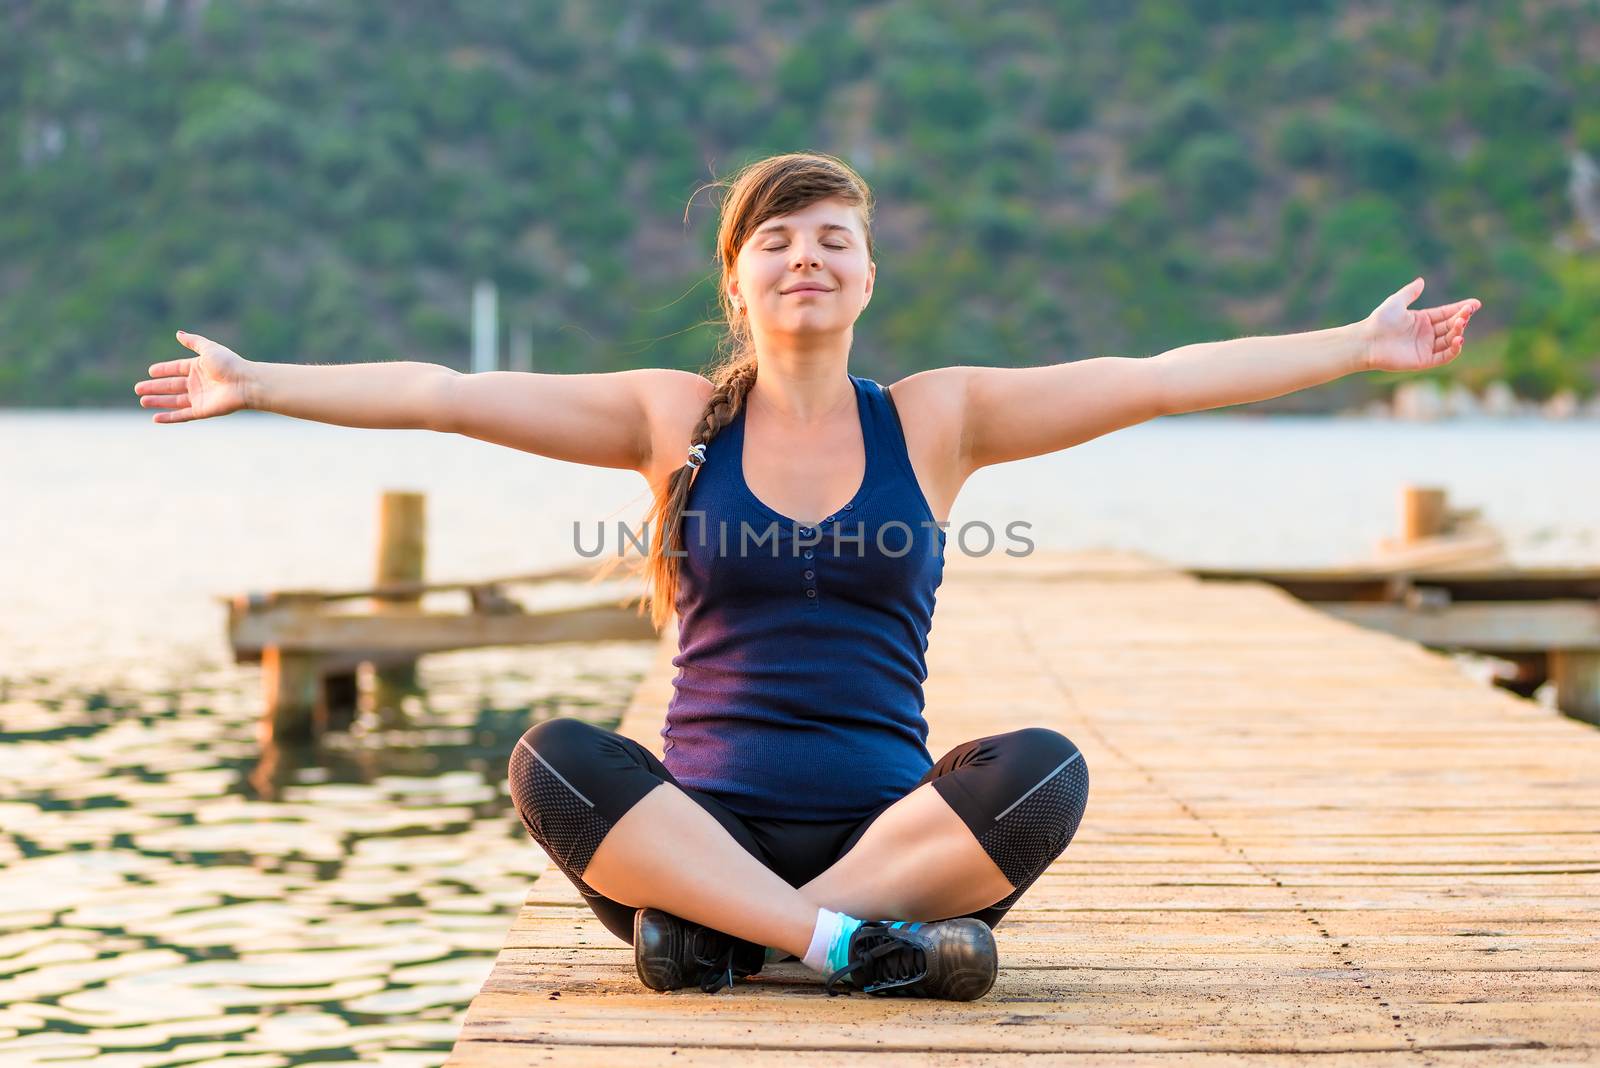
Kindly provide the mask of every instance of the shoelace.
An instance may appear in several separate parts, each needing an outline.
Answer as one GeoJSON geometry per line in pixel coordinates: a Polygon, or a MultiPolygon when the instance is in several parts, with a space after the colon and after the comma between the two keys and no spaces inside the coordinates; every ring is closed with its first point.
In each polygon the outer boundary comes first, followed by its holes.
{"type": "Polygon", "coordinates": [[[728,937],[725,949],[716,957],[712,956],[716,939],[721,936],[702,926],[696,926],[691,933],[691,951],[696,960],[711,962],[702,974],[700,987],[703,992],[714,993],[725,987],[732,987],[734,980],[732,964],[736,946],[736,941],[728,937]]]}
{"type": "Polygon", "coordinates": [[[865,970],[868,981],[861,989],[866,993],[907,985],[926,975],[926,959],[923,949],[913,941],[891,931],[885,931],[874,945],[855,956],[842,968],[829,975],[823,985],[828,996],[848,994],[848,990],[834,988],[857,971],[865,970]]]}

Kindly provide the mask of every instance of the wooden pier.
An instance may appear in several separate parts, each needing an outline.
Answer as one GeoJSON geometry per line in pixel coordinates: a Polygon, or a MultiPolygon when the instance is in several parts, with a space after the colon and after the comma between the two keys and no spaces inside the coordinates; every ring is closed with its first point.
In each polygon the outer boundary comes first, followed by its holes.
{"type": "Polygon", "coordinates": [[[426,535],[424,495],[390,490],[379,496],[376,564],[373,587],[337,590],[306,589],[248,593],[219,598],[227,612],[227,637],[236,661],[262,663],[263,722],[271,738],[288,741],[351,725],[359,698],[358,670],[364,663],[375,670],[371,704],[392,715],[405,696],[418,691],[417,661],[424,654],[471,648],[610,640],[654,640],[655,630],[636,605],[628,606],[626,595],[591,593],[586,602],[531,611],[508,592],[515,587],[587,586],[605,577],[605,560],[469,582],[425,582],[426,535]],[[463,611],[424,612],[423,598],[441,594],[466,595],[463,611]],[[366,612],[348,610],[352,604],[367,604],[366,612]]]}
{"type": "MultiPolygon", "coordinates": [[[[1135,555],[1037,553],[1023,559],[950,557],[931,639],[927,693],[933,755],[971,737],[1038,723],[1062,730],[1083,748],[1093,778],[1088,809],[1077,839],[996,930],[1002,972],[990,996],[971,1004],[823,996],[816,978],[796,964],[775,966],[721,994],[648,992],[635,979],[630,949],[598,924],[553,867],[533,885],[447,1063],[458,1068],[558,1063],[580,1065],[1062,1064],[1573,1065],[1600,1062],[1600,731],[1466,676],[1441,654],[1318,611],[1268,583],[1205,581],[1135,555]]],[[[620,728],[654,748],[670,689],[671,629],[620,728]]]]}

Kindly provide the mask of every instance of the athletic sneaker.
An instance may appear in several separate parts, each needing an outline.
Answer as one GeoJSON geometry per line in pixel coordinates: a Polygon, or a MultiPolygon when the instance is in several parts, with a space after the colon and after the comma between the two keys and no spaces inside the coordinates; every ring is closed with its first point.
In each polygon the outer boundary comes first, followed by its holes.
{"type": "Polygon", "coordinates": [[[994,984],[998,967],[996,947],[990,928],[979,919],[965,918],[923,923],[876,921],[865,922],[851,936],[848,963],[827,977],[824,987],[829,995],[849,992],[837,987],[847,981],[872,995],[925,997],[964,1001],[980,999],[994,984]]]}
{"type": "Polygon", "coordinates": [[[682,919],[660,910],[641,908],[636,912],[634,928],[635,963],[638,976],[647,988],[662,991],[678,989],[695,984],[709,994],[732,985],[736,977],[745,977],[760,971],[765,959],[764,947],[682,919]]]}

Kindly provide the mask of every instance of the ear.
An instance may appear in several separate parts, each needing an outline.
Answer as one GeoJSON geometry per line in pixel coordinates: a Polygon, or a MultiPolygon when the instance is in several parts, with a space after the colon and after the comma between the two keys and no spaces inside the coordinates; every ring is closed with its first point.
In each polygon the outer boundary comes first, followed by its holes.
{"type": "Polygon", "coordinates": [[[872,295],[875,278],[876,266],[876,261],[869,261],[869,269],[864,290],[863,303],[862,307],[865,308],[870,301],[872,295]]]}

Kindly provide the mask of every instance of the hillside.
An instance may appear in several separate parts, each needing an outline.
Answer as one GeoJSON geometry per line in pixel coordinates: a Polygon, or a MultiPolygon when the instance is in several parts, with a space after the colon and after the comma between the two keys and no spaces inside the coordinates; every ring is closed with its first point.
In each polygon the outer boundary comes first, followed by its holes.
{"type": "MultiPolygon", "coordinates": [[[[1478,386],[1497,376],[1535,397],[1566,386],[1588,396],[1600,378],[1600,199],[1590,162],[1600,151],[1600,2],[1328,4],[1263,0],[1139,3],[1118,14],[1091,2],[745,4],[720,0],[308,4],[80,1],[0,8],[0,263],[0,405],[126,405],[150,361],[178,356],[175,328],[204,332],[254,359],[314,362],[420,359],[466,368],[469,290],[478,277],[497,281],[502,319],[532,330],[536,368],[557,371],[703,365],[712,351],[714,192],[693,190],[756,155],[810,148],[844,156],[871,182],[879,199],[877,295],[858,327],[853,370],[884,379],[942,363],[1034,364],[1105,354],[1141,354],[1219,337],[1313,329],[1356,319],[1416,274],[1428,277],[1425,302],[1477,295],[1485,304],[1464,357],[1437,374],[1478,386]]],[[[1285,400],[1279,407],[1328,406],[1394,385],[1394,376],[1365,375],[1285,400]]]]}

